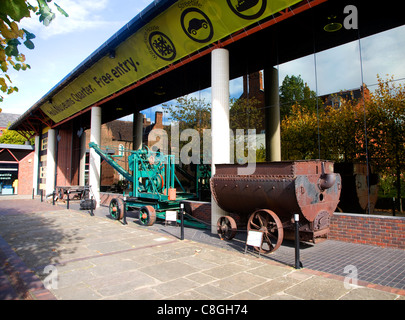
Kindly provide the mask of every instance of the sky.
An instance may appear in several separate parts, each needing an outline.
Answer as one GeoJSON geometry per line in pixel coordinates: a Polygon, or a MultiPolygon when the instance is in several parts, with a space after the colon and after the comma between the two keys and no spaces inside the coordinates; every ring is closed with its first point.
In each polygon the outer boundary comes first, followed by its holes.
{"type": "MultiPolygon", "coordinates": [[[[60,0],[56,2],[69,14],[69,18],[64,17],[55,8],[56,18],[47,28],[38,21],[37,15],[30,19],[23,19],[21,26],[32,32],[37,36],[34,40],[35,50],[29,50],[20,45],[20,51],[26,55],[27,63],[31,66],[30,70],[17,72],[13,70],[9,73],[14,85],[19,88],[19,92],[8,95],[3,95],[4,100],[0,105],[2,112],[22,114],[32,106],[93,52],[112,36],[116,32],[152,2],[151,0],[60,0]]],[[[384,77],[388,74],[394,75],[396,79],[405,79],[405,25],[395,29],[338,47],[301,58],[278,66],[280,85],[286,75],[300,75],[312,90],[322,95],[345,90],[359,88],[362,82],[366,83],[372,90],[372,85],[377,83],[377,73],[384,77]]],[[[232,97],[240,96],[242,89],[242,80],[240,78],[230,82],[230,93],[232,97]]],[[[203,98],[209,103],[210,97],[210,89],[193,94],[198,98],[203,98]]],[[[154,111],[161,109],[161,105],[143,112],[153,120],[154,111]]]]}

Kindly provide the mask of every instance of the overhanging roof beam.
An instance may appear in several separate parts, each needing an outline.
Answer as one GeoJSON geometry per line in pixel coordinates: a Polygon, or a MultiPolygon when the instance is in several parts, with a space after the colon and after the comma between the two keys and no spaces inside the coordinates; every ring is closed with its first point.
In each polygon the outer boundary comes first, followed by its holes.
{"type": "MultiPolygon", "coordinates": [[[[28,126],[31,130],[26,130],[29,131],[34,131],[36,135],[39,135],[39,130],[36,129],[34,125],[33,125],[29,119],[26,119],[26,124],[27,122],[28,126]]],[[[22,124],[23,126],[25,125],[23,124],[22,124]]],[[[26,125],[25,127],[27,128],[26,125]]]]}
{"type": "Polygon", "coordinates": [[[281,11],[277,17],[273,15],[272,19],[259,24],[258,26],[252,27],[242,33],[239,31],[230,35],[228,39],[222,41],[222,46],[226,46],[232,43],[244,38],[248,36],[271,26],[299,13],[318,5],[323,3],[329,0],[307,0],[306,4],[297,3],[297,7],[293,8],[289,7],[284,10],[286,11],[281,11]]]}
{"type": "Polygon", "coordinates": [[[58,126],[90,110],[94,106],[99,106],[120,96],[136,88],[184,65],[210,53],[213,49],[224,47],[230,44],[246,37],[252,34],[269,27],[290,17],[327,1],[328,0],[308,0],[304,3],[299,3],[295,6],[289,7],[284,10],[279,12],[279,15],[275,16],[270,20],[262,23],[257,23],[257,25],[248,29],[244,28],[232,34],[226,38],[218,41],[208,46],[201,51],[199,50],[193,54],[189,55],[173,64],[168,65],[162,69],[151,74],[143,79],[139,80],[125,88],[99,101],[88,107],[65,119],[51,126],[53,128],[58,126]]]}
{"type": "Polygon", "coordinates": [[[16,132],[20,134],[22,136],[27,140],[30,140],[33,136],[32,131],[28,131],[16,130],[16,132]],[[30,132],[30,135],[27,135],[27,132],[30,132]]]}

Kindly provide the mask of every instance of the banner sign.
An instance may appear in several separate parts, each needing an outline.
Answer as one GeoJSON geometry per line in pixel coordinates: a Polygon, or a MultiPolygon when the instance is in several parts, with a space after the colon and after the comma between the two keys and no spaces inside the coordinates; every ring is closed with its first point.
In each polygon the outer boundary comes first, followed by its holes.
{"type": "Polygon", "coordinates": [[[59,122],[110,95],[126,87],[160,69],[181,59],[206,46],[294,4],[300,2],[296,0],[182,0],[177,2],[135,33],[116,48],[114,58],[106,57],[101,59],[59,92],[48,102],[41,106],[42,111],[52,119],[55,123],[59,122]]]}

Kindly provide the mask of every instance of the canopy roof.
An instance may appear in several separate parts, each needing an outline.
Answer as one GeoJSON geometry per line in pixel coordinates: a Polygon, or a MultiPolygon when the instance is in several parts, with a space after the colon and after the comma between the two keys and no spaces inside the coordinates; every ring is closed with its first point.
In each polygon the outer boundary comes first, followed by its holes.
{"type": "Polygon", "coordinates": [[[103,123],[137,112],[172,99],[210,86],[211,69],[209,52],[218,47],[225,47],[230,51],[231,79],[271,66],[290,61],[306,55],[324,50],[405,24],[405,16],[398,10],[388,10],[396,4],[393,0],[384,1],[385,10],[367,2],[356,0],[347,1],[337,0],[279,0],[275,1],[259,0],[229,0],[221,2],[213,0],[200,1],[180,0],[160,0],[152,3],[85,60],[16,121],[10,128],[21,132],[28,131],[38,134],[44,126],[54,127],[63,126],[80,115],[80,121],[75,123],[85,128],[89,127],[90,117],[88,112],[93,105],[102,106],[103,123]],[[359,14],[359,29],[343,29],[333,33],[323,31],[328,18],[333,14],[342,23],[344,19],[343,9],[348,5],[355,5],[359,14]]]}

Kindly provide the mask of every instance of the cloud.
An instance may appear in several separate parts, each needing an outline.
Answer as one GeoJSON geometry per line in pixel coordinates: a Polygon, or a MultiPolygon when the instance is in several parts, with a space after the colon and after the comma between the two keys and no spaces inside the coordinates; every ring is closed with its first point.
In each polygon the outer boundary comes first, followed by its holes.
{"type": "Polygon", "coordinates": [[[301,77],[314,92],[317,88],[318,95],[323,95],[346,90],[360,88],[362,81],[369,87],[377,83],[376,75],[379,74],[384,77],[388,74],[395,76],[395,79],[405,78],[405,61],[403,57],[403,49],[405,46],[405,26],[397,28],[361,39],[360,42],[357,40],[331,49],[316,53],[315,60],[313,54],[296,60],[285,63],[279,66],[279,73],[280,85],[286,75],[301,75],[301,77]],[[361,59],[360,56],[360,44],[361,46],[361,59]]]}
{"type": "Polygon", "coordinates": [[[376,75],[378,74],[385,78],[386,74],[393,75],[397,79],[405,78],[405,61],[404,57],[405,37],[405,26],[402,26],[361,40],[363,66],[365,83],[369,85],[375,84],[377,82],[376,75]]]}
{"type": "Polygon", "coordinates": [[[56,36],[68,34],[76,32],[82,32],[91,29],[103,28],[108,27],[115,30],[122,26],[125,22],[121,21],[112,21],[108,20],[108,14],[109,4],[113,5],[112,0],[99,0],[95,1],[89,0],[65,0],[59,5],[68,13],[69,17],[66,17],[59,13],[53,3],[49,4],[50,8],[56,15],[56,17],[48,27],[44,27],[39,21],[37,16],[32,15],[30,19],[23,19],[21,22],[21,26],[35,33],[38,38],[47,39],[56,36]]]}

